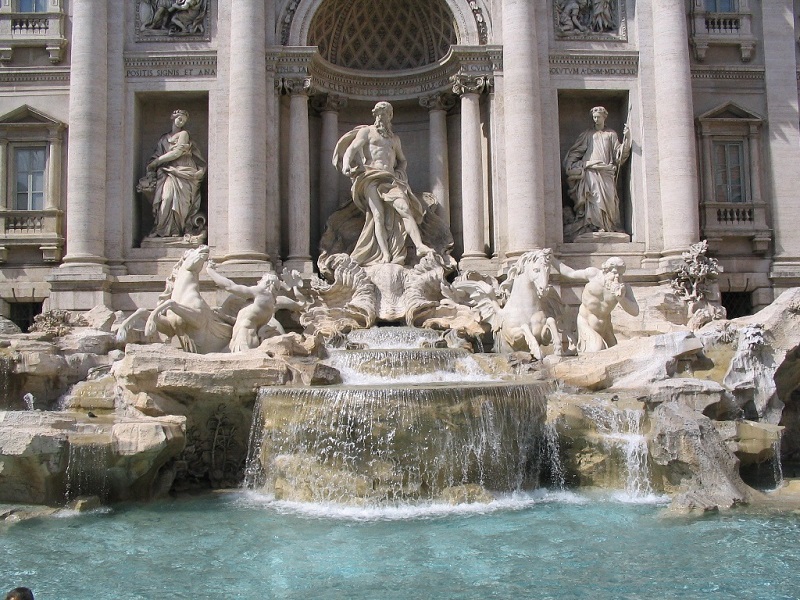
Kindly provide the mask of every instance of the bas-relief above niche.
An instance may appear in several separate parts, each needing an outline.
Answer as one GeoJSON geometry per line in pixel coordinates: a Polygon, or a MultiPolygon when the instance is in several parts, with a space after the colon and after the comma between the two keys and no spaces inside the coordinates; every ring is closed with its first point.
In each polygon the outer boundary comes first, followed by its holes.
{"type": "Polygon", "coordinates": [[[553,11],[555,32],[557,39],[589,41],[627,41],[627,22],[624,0],[553,0],[553,11]]]}
{"type": "Polygon", "coordinates": [[[192,41],[210,41],[209,12],[209,6],[212,0],[136,0],[135,25],[137,42],[192,41]]]}

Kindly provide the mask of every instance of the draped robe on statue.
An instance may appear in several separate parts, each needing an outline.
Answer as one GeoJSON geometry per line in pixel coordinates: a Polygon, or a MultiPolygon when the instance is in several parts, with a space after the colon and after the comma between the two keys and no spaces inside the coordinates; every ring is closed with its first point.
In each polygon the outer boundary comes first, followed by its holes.
{"type": "Polygon", "coordinates": [[[200,210],[201,196],[200,191],[202,181],[205,175],[205,161],[189,137],[189,133],[184,130],[163,135],[159,141],[151,161],[169,153],[178,152],[179,157],[158,167],[157,172],[157,181],[153,199],[153,214],[155,221],[151,236],[158,237],[183,236],[191,227],[191,220],[200,210]]]}
{"type": "Polygon", "coordinates": [[[618,169],[627,158],[629,151],[619,140],[617,133],[613,130],[605,128],[601,130],[590,129],[583,132],[569,150],[564,161],[565,170],[569,173],[574,170],[582,169],[582,175],[568,175],[569,193],[573,200],[574,210],[578,221],[583,221],[586,230],[600,230],[612,232],[621,230],[620,204],[616,184],[618,169]]]}
{"type": "MultiPolygon", "coordinates": [[[[407,202],[412,217],[417,224],[421,223],[425,213],[424,205],[411,189],[401,172],[397,171],[393,173],[385,170],[365,166],[352,177],[351,197],[353,202],[365,216],[365,223],[351,256],[361,267],[381,263],[382,254],[375,232],[375,226],[383,226],[385,230],[392,263],[402,265],[406,263],[408,237],[403,221],[392,205],[397,201],[403,199],[407,202]],[[368,191],[372,186],[376,189],[379,197],[386,205],[384,212],[384,223],[377,224],[369,207],[368,191]]],[[[351,143],[360,129],[367,126],[359,126],[344,135],[337,144],[334,163],[351,143]]],[[[369,163],[363,154],[357,158],[363,166],[369,163]]]]}

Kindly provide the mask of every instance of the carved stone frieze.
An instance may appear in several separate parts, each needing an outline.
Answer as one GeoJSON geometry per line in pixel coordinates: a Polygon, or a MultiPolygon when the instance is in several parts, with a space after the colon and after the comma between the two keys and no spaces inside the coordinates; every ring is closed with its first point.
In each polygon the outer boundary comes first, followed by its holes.
{"type": "Polygon", "coordinates": [[[210,41],[210,21],[209,0],[178,0],[174,1],[152,0],[138,0],[135,15],[135,30],[137,42],[167,42],[210,41]]]}
{"type": "Polygon", "coordinates": [[[554,29],[557,38],[562,39],[589,41],[627,41],[627,22],[624,0],[553,0],[554,29]]]}

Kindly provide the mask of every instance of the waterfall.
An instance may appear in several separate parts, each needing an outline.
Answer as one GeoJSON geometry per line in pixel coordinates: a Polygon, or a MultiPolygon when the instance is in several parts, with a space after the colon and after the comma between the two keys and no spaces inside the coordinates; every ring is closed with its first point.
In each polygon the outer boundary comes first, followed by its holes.
{"type": "Polygon", "coordinates": [[[339,370],[344,384],[361,385],[383,385],[389,383],[425,383],[441,381],[458,382],[493,381],[497,380],[482,369],[468,351],[459,349],[414,348],[400,351],[388,349],[338,350],[331,351],[327,364],[339,370]]]}
{"type": "Polygon", "coordinates": [[[310,388],[262,388],[257,403],[247,467],[246,486],[273,494],[278,498],[319,502],[364,503],[435,499],[448,487],[475,483],[489,490],[506,492],[536,487],[539,482],[542,438],[548,385],[539,383],[403,387],[399,386],[310,388]]]}
{"type": "Polygon", "coordinates": [[[544,425],[543,436],[544,447],[542,453],[546,465],[549,471],[549,476],[552,486],[559,490],[565,490],[565,473],[560,454],[560,446],[557,428],[555,424],[549,422],[544,425]]]}
{"type": "Polygon", "coordinates": [[[592,419],[605,447],[610,453],[617,452],[621,454],[625,474],[624,481],[624,491],[627,498],[632,500],[643,499],[653,495],[653,491],[650,480],[649,459],[646,436],[642,433],[642,426],[645,414],[643,410],[591,405],[584,407],[585,414],[592,419]]]}
{"type": "Polygon", "coordinates": [[[71,438],[69,446],[68,461],[66,471],[66,481],[65,500],[69,502],[81,496],[97,496],[104,501],[108,495],[108,483],[107,470],[110,460],[110,445],[101,441],[81,441],[75,444],[71,438]]]}
{"type": "Polygon", "coordinates": [[[782,487],[784,483],[784,477],[781,459],[781,441],[780,438],[773,443],[773,475],[775,483],[775,488],[776,490],[782,487]]]}
{"type": "Polygon", "coordinates": [[[441,339],[442,332],[432,330],[409,327],[374,327],[370,329],[355,329],[347,335],[348,342],[370,349],[406,349],[421,348],[432,345],[441,339]]]}

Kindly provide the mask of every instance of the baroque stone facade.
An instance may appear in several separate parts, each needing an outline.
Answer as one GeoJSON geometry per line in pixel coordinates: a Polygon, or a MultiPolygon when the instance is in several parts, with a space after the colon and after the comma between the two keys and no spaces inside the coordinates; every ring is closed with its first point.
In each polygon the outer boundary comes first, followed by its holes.
{"type": "MultiPolygon", "coordinates": [[[[451,228],[457,266],[497,277],[530,250],[546,248],[576,269],[600,268],[612,255],[621,259],[633,289],[668,281],[688,248],[703,239],[723,269],[718,280],[723,302],[735,300],[748,309],[764,306],[780,291],[800,284],[800,232],[794,224],[800,211],[800,113],[798,109],[799,0],[754,3],[747,0],[322,0],[162,1],[50,0],[30,5],[11,0],[0,7],[0,313],[12,317],[44,302],[44,308],[87,310],[99,304],[127,312],[156,306],[166,276],[186,249],[206,242],[222,276],[250,286],[266,272],[294,269],[307,279],[314,273],[327,220],[350,198],[349,182],[329,164],[338,139],[368,121],[376,101],[392,102],[394,131],[402,138],[410,188],[430,191],[438,202],[437,213],[451,228]],[[176,108],[192,115],[185,127],[194,150],[207,161],[205,177],[198,181],[202,236],[154,236],[153,205],[137,189],[176,108]],[[591,123],[591,108],[606,107],[608,131],[629,132],[630,156],[610,167],[619,207],[617,231],[572,235],[568,227],[576,212],[564,163],[571,147],[591,123]]],[[[557,275],[565,302],[578,306],[581,286],[557,275]]],[[[215,286],[204,275],[202,287],[212,303],[215,286]]],[[[161,154],[170,169],[186,168],[170,155],[161,154]]]]}

